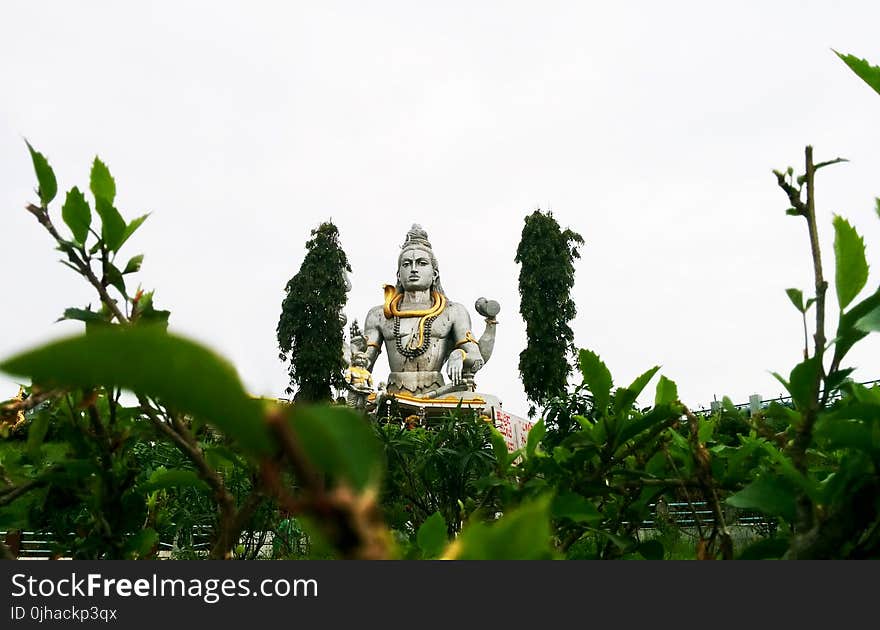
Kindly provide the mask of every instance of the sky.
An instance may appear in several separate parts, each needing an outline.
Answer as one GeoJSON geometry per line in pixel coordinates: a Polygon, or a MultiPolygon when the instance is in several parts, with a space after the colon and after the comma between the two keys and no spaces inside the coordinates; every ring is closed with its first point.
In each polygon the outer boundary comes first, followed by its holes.
{"type": "MultiPolygon", "coordinates": [[[[812,286],[812,265],[804,219],[784,215],[788,205],[772,169],[803,168],[804,146],[813,145],[817,162],[842,156],[850,161],[821,170],[817,179],[817,211],[826,276],[834,280],[832,216],[841,213],[865,238],[871,274],[866,292],[878,286],[880,227],[873,200],[880,195],[880,98],[839,60],[832,49],[880,63],[880,2],[443,2],[58,2],[7,0],[0,11],[0,277],[0,358],[79,331],[77,322],[54,322],[66,308],[98,303],[89,286],[60,262],[50,237],[23,207],[38,198],[25,138],[49,159],[59,181],[59,196],[49,210],[58,226],[64,192],[75,185],[85,191],[93,157],[100,156],[117,180],[117,207],[127,220],[151,213],[119,256],[146,255],[136,282],[155,293],[155,306],[171,310],[170,329],[209,346],[233,363],[252,394],[283,398],[288,372],[279,360],[275,333],[285,284],[299,269],[311,230],[327,219],[336,223],[353,271],[346,316],[361,323],[369,308],[382,302],[382,284],[394,281],[398,249],[413,222],[428,231],[448,297],[468,307],[477,338],[484,329],[473,302],[483,296],[501,303],[495,352],[477,378],[477,390],[498,395],[507,411],[524,416],[528,408],[518,372],[518,356],[526,345],[514,259],[525,216],[540,208],[585,238],[575,269],[575,345],[598,352],[621,387],[652,366],[677,383],[681,401],[697,410],[726,395],[738,404],[756,393],[767,399],[784,393],[771,372],[787,374],[803,354],[803,330],[784,289],[812,286]]],[[[856,381],[880,380],[880,342],[875,334],[849,353],[856,381]]],[[[17,393],[16,378],[0,374],[0,399],[17,393]]],[[[829,332],[837,318],[833,281],[829,294],[829,332]]],[[[384,353],[373,374],[378,383],[388,371],[384,353]]],[[[656,377],[638,402],[651,404],[656,377]]]]}

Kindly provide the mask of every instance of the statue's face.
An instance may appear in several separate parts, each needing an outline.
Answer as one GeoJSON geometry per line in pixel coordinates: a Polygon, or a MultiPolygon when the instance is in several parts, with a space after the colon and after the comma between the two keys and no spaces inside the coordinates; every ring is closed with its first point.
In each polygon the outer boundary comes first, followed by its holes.
{"type": "Polygon", "coordinates": [[[425,290],[431,287],[438,273],[431,261],[430,253],[422,249],[414,248],[405,251],[400,255],[398,270],[398,279],[405,290],[425,290]]]}

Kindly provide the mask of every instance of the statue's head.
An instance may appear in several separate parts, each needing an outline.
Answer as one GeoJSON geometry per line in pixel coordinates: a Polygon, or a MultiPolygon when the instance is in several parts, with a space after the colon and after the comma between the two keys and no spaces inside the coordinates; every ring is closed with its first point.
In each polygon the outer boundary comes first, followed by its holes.
{"type": "Polygon", "coordinates": [[[439,266],[426,232],[420,225],[414,224],[407,233],[398,258],[397,291],[431,289],[445,295],[439,277],[439,266]]]}

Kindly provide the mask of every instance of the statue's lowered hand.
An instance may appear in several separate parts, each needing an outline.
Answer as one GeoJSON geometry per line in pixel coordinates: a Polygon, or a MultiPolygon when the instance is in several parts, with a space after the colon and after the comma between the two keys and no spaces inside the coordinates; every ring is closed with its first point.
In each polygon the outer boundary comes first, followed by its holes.
{"type": "Polygon", "coordinates": [[[459,349],[452,352],[447,364],[447,372],[452,384],[457,385],[461,383],[463,370],[464,356],[463,352],[459,349]]]}

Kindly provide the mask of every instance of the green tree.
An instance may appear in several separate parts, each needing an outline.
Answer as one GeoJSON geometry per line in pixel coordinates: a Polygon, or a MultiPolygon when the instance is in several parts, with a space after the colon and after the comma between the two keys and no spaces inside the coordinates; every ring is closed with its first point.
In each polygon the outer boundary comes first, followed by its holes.
{"type": "Polygon", "coordinates": [[[572,366],[569,359],[573,354],[573,333],[569,325],[576,313],[576,307],[569,294],[574,283],[574,259],[579,258],[578,247],[584,243],[581,236],[569,229],[563,231],[550,212],[542,213],[540,209],[527,216],[515,259],[521,266],[519,277],[520,311],[526,324],[527,348],[520,353],[519,370],[526,394],[531,401],[543,407],[553,397],[564,395],[572,366]]]}
{"type": "Polygon", "coordinates": [[[281,361],[289,362],[290,385],[286,391],[289,395],[295,392],[295,399],[302,402],[329,401],[332,396],[331,387],[343,387],[342,373],[345,367],[343,355],[343,321],[342,310],[346,302],[346,294],[349,287],[346,272],[352,271],[346,256],[339,242],[339,231],[329,220],[310,232],[312,237],[306,244],[307,253],[298,272],[287,283],[277,330],[281,361]]]}

